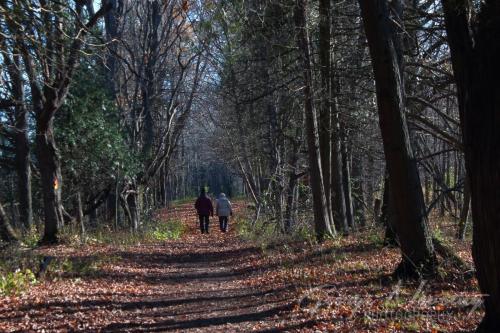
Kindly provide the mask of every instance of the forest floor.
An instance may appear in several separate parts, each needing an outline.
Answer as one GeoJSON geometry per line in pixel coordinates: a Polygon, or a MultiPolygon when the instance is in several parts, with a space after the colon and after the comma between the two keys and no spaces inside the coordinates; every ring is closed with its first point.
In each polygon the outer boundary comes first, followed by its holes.
{"type": "MultiPolygon", "coordinates": [[[[180,219],[187,227],[182,239],[128,246],[88,245],[79,247],[61,246],[37,249],[38,254],[55,256],[78,273],[47,276],[21,295],[0,298],[0,332],[160,332],[167,331],[190,332],[457,332],[470,332],[478,323],[482,315],[481,309],[476,309],[479,300],[476,281],[449,270],[435,281],[420,283],[399,283],[388,277],[400,259],[397,249],[383,248],[372,232],[329,241],[322,245],[299,242],[263,247],[241,239],[231,224],[228,234],[220,233],[216,222],[212,219],[210,235],[199,235],[196,219],[188,203],[160,213],[163,220],[180,219]],[[88,262],[99,263],[81,268],[77,269],[77,264],[88,262]]],[[[467,246],[462,245],[462,257],[470,261],[467,246]]],[[[237,204],[236,214],[242,214],[243,204],[237,204]]]]}

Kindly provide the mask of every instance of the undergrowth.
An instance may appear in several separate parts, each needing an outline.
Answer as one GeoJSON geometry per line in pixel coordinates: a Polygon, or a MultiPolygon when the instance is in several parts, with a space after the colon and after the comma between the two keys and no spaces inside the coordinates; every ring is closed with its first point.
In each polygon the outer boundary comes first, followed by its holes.
{"type": "MultiPolygon", "coordinates": [[[[120,258],[103,254],[89,257],[47,257],[34,250],[38,245],[41,232],[34,226],[21,237],[22,246],[4,247],[0,253],[0,296],[18,295],[28,291],[30,286],[36,283],[41,279],[79,278],[98,275],[103,267],[120,259],[120,258]],[[46,260],[46,266],[42,269],[46,260]]],[[[81,231],[77,225],[65,225],[59,232],[60,243],[75,247],[87,245],[102,245],[131,246],[148,243],[178,239],[185,233],[185,228],[181,221],[176,219],[163,221],[151,219],[144,222],[139,230],[135,231],[128,229],[116,230],[108,226],[101,226],[87,231],[82,235],[81,231]]]]}
{"type": "Polygon", "coordinates": [[[182,221],[173,219],[165,221],[154,219],[144,221],[138,230],[134,230],[119,228],[120,229],[113,228],[107,225],[103,225],[87,231],[83,236],[77,227],[73,226],[66,226],[61,230],[59,235],[61,243],[74,246],[87,244],[92,245],[106,245],[131,246],[140,244],[179,239],[185,231],[182,221]]]}
{"type": "Polygon", "coordinates": [[[287,243],[306,242],[311,244],[316,242],[312,226],[305,222],[296,223],[288,233],[285,233],[279,225],[272,219],[264,217],[260,218],[255,224],[250,218],[243,216],[238,216],[234,218],[234,222],[238,234],[242,239],[250,241],[258,245],[260,248],[265,249],[268,247],[279,245],[286,245],[287,243]]]}
{"type": "Polygon", "coordinates": [[[181,237],[185,230],[184,226],[180,220],[169,220],[164,223],[155,223],[153,227],[147,232],[147,238],[160,241],[171,240],[175,240],[181,237]]]}
{"type": "Polygon", "coordinates": [[[37,280],[34,273],[29,269],[22,270],[18,269],[13,272],[8,272],[4,274],[0,274],[0,296],[8,296],[15,295],[19,294],[28,290],[29,286],[35,284],[37,280]]]}
{"type": "Polygon", "coordinates": [[[20,294],[29,290],[29,287],[37,282],[35,273],[39,263],[40,257],[28,249],[16,247],[6,247],[0,253],[0,296],[8,296],[20,294]]]}

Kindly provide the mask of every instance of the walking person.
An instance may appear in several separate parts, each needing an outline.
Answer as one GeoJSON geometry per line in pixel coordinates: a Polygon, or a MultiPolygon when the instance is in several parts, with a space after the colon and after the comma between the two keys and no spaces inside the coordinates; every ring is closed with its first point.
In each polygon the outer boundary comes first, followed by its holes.
{"type": "Polygon", "coordinates": [[[202,234],[205,233],[209,234],[209,217],[214,215],[212,203],[210,199],[207,195],[205,188],[202,188],[200,194],[195,203],[195,208],[199,217],[200,229],[202,234]]]}
{"type": "Polygon", "coordinates": [[[221,193],[218,198],[216,204],[216,213],[219,218],[220,228],[221,232],[227,232],[229,215],[230,216],[232,216],[232,208],[231,203],[228,199],[224,193],[221,193]]]}

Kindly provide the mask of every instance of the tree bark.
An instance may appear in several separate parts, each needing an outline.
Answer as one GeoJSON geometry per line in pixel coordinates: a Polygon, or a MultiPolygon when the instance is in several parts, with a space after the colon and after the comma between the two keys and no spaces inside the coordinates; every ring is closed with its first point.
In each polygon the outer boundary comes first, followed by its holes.
{"type": "Polygon", "coordinates": [[[358,225],[362,228],[366,226],[366,211],[365,207],[366,203],[366,190],[363,172],[366,171],[366,166],[364,162],[363,156],[359,155],[354,157],[353,165],[352,170],[352,177],[354,197],[353,208],[354,206],[354,215],[358,225]]]}
{"type": "Polygon", "coordinates": [[[330,14],[331,0],[319,0],[319,49],[320,71],[321,95],[319,118],[319,136],[323,181],[329,214],[330,220],[335,222],[331,197],[332,193],[331,184],[332,186],[332,144],[331,140],[332,110],[332,90],[330,78],[331,72],[331,54],[330,50],[331,36],[331,18],[330,14]]]}
{"type": "MultiPolygon", "coordinates": [[[[348,172],[344,178],[344,171],[343,167],[340,137],[340,127],[338,118],[339,116],[337,111],[335,111],[332,116],[333,118],[332,125],[332,170],[331,174],[332,178],[331,191],[331,198],[334,223],[337,229],[343,231],[344,233],[349,231],[350,226],[348,222],[346,198],[346,188],[344,182],[345,177],[349,177],[348,172]]],[[[352,220],[352,213],[351,218],[352,220]]]]}
{"type": "Polygon", "coordinates": [[[121,197],[122,206],[124,210],[126,216],[129,222],[129,224],[132,230],[137,231],[140,226],[141,214],[140,216],[141,209],[140,198],[142,194],[141,191],[141,187],[134,182],[130,182],[126,187],[124,193],[121,197]]]}
{"type": "Polygon", "coordinates": [[[466,178],[464,187],[463,206],[460,213],[459,226],[457,237],[458,239],[463,240],[465,239],[466,232],[469,219],[471,196],[470,181],[466,178]]]}
{"type": "Polygon", "coordinates": [[[300,63],[303,69],[304,89],[304,107],[306,127],[306,134],[308,149],[308,156],[310,172],[310,180],[313,197],[314,213],[316,237],[321,243],[326,237],[334,235],[335,231],[332,227],[329,215],[322,174],[321,156],[319,148],[318,126],[317,121],[316,111],[313,104],[312,93],[312,78],[311,59],[309,41],[306,20],[306,0],[296,0],[294,11],[294,16],[296,32],[297,44],[299,51],[300,63]]]}
{"type": "Polygon", "coordinates": [[[346,229],[356,230],[356,223],[354,217],[354,211],[353,204],[351,176],[350,164],[350,153],[348,149],[347,138],[347,133],[344,129],[344,134],[341,143],[341,155],[342,177],[342,186],[345,200],[346,214],[346,224],[348,227],[346,229]]]}
{"type": "Polygon", "coordinates": [[[388,175],[386,175],[384,181],[384,187],[383,202],[380,219],[382,223],[385,227],[384,246],[390,246],[388,247],[398,246],[398,242],[396,232],[396,222],[397,220],[394,209],[394,202],[391,196],[390,188],[390,184],[388,175]]]}
{"type": "Polygon", "coordinates": [[[0,204],[0,240],[7,243],[14,243],[18,242],[18,239],[10,223],[3,207],[1,203],[0,204]]]}
{"type": "MultiPolygon", "coordinates": [[[[285,210],[284,221],[285,233],[290,233],[295,222],[294,206],[296,208],[296,197],[295,195],[298,183],[299,175],[296,174],[298,168],[299,156],[299,151],[302,143],[298,140],[294,140],[292,144],[293,145],[289,162],[291,169],[289,172],[289,179],[286,194],[286,205],[285,210]]],[[[298,127],[296,129],[296,138],[300,137],[303,131],[298,127]]]]}
{"type": "Polygon", "coordinates": [[[76,202],[77,210],[77,218],[76,220],[80,228],[80,236],[82,240],[84,240],[86,235],[83,210],[81,196],[80,192],[77,192],[76,202]]]}
{"type": "Polygon", "coordinates": [[[360,6],[369,47],[375,78],[379,120],[390,183],[390,187],[393,195],[395,209],[398,219],[396,231],[399,239],[402,253],[402,261],[396,270],[395,274],[401,277],[418,277],[422,275],[434,275],[436,271],[436,259],[425,211],[425,205],[416,160],[411,149],[407,125],[404,113],[405,106],[404,97],[404,82],[391,28],[388,4],[386,0],[359,0],[360,6]]]}
{"type": "Polygon", "coordinates": [[[20,217],[22,223],[25,229],[29,230],[33,222],[32,198],[31,177],[30,154],[29,140],[28,137],[27,120],[28,112],[24,106],[16,107],[16,123],[15,146],[15,161],[18,180],[18,194],[20,217]]]}
{"type": "Polygon", "coordinates": [[[478,328],[477,332],[500,332],[500,232],[500,155],[498,149],[500,142],[500,98],[500,86],[497,81],[500,76],[500,44],[497,39],[500,34],[500,2],[493,0],[482,1],[479,14],[475,17],[476,21],[471,24],[469,2],[464,0],[442,0],[446,26],[457,90],[467,173],[471,187],[471,203],[473,223],[473,255],[480,291],[484,294],[485,316],[478,328]]]}
{"type": "Polygon", "coordinates": [[[53,120],[49,121],[46,125],[42,124],[38,118],[36,138],[36,151],[41,179],[41,185],[43,193],[44,213],[45,223],[44,234],[40,244],[53,244],[58,242],[58,230],[63,224],[62,202],[61,197],[62,178],[59,157],[53,134],[53,120]]]}
{"type": "Polygon", "coordinates": [[[342,146],[341,142],[342,138],[342,134],[340,120],[340,115],[337,97],[339,93],[339,86],[332,68],[330,77],[331,81],[332,96],[331,107],[332,114],[331,117],[331,202],[333,217],[333,221],[337,229],[347,233],[350,227],[347,216],[346,191],[344,185],[344,173],[342,157],[342,146]]]}

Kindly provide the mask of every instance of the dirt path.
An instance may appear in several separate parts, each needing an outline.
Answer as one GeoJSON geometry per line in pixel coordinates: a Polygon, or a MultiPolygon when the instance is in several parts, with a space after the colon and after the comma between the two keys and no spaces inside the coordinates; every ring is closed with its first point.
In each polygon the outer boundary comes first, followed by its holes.
{"type": "Polygon", "coordinates": [[[165,242],[160,244],[136,246],[121,249],[112,247],[72,249],[62,247],[50,250],[53,254],[71,257],[101,256],[115,259],[94,276],[81,278],[77,277],[45,282],[34,287],[30,293],[19,298],[8,298],[0,308],[0,330],[19,331],[32,331],[139,332],[159,332],[168,331],[191,332],[233,332],[252,331],[257,327],[271,329],[278,326],[278,313],[289,308],[284,286],[271,286],[261,285],[257,287],[249,282],[266,269],[255,264],[262,259],[257,249],[238,239],[233,228],[226,234],[220,233],[217,223],[212,219],[210,235],[200,235],[196,226],[196,217],[190,213],[190,205],[178,208],[169,214],[181,219],[188,229],[182,240],[165,242]]]}
{"type": "Polygon", "coordinates": [[[179,219],[188,228],[182,239],[131,246],[86,246],[79,248],[61,246],[39,250],[40,254],[56,256],[59,262],[73,263],[61,271],[74,273],[49,275],[24,295],[13,297],[0,297],[0,332],[316,332],[468,332],[475,328],[482,317],[482,311],[476,311],[474,306],[479,298],[476,281],[452,274],[425,283],[424,287],[418,282],[401,284],[388,278],[400,261],[399,249],[383,248],[374,237],[374,231],[341,238],[323,244],[291,243],[269,247],[265,252],[240,239],[230,223],[230,233],[221,234],[214,220],[209,235],[201,235],[197,228],[197,219],[189,203],[163,213],[162,220],[179,219]],[[100,264],[93,271],[88,262],[100,264]],[[422,296],[415,301],[417,293],[422,296]]]}

